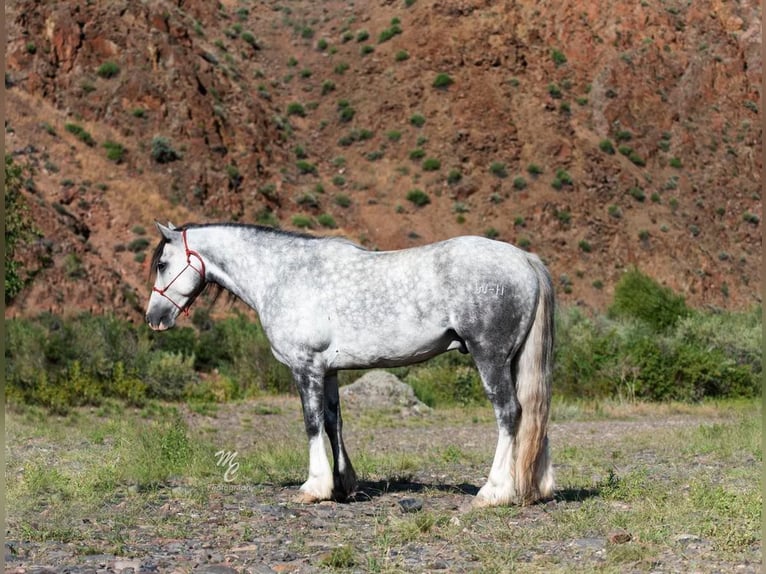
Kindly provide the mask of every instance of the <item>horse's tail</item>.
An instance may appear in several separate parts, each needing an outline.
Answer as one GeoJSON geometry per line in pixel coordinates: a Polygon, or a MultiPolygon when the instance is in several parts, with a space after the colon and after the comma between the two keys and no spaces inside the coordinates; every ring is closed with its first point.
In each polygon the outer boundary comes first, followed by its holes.
{"type": "Polygon", "coordinates": [[[530,254],[529,261],[538,279],[539,293],[534,320],[515,363],[515,376],[517,395],[521,407],[515,446],[516,455],[514,472],[516,493],[520,503],[524,505],[552,495],[554,488],[554,477],[549,452],[547,432],[551,396],[553,361],[555,298],[550,274],[538,257],[530,254]]]}

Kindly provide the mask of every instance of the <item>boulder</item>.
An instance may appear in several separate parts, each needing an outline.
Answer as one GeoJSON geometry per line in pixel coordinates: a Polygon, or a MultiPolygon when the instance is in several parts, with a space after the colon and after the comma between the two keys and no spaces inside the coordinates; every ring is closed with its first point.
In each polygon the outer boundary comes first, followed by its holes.
{"type": "Polygon", "coordinates": [[[340,388],[340,397],[345,406],[375,409],[400,409],[403,414],[418,414],[430,411],[429,407],[417,399],[412,388],[390,373],[382,370],[373,370],[368,372],[351,384],[340,388]]]}

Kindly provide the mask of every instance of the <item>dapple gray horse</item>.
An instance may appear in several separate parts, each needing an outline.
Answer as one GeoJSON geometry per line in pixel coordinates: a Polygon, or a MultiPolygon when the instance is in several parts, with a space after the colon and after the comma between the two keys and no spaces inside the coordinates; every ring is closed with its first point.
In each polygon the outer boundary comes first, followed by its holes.
{"type": "Polygon", "coordinates": [[[554,330],[554,297],[550,276],[539,258],[509,244],[475,236],[459,237],[416,248],[382,252],[369,251],[343,238],[307,236],[258,226],[231,224],[190,224],[180,228],[156,224],[162,236],[151,261],[156,280],[145,317],[153,330],[172,328],[180,312],[185,312],[208,283],[217,283],[256,310],[275,357],[290,369],[301,397],[305,426],[309,442],[309,473],[296,498],[300,503],[345,498],[356,490],[356,476],[343,442],[337,376],[338,370],[408,365],[454,349],[472,355],[497,419],[499,437],[488,481],[477,494],[475,505],[527,504],[552,495],[554,482],[547,437],[550,400],[554,330]],[[332,471],[324,446],[324,432],[328,435],[334,460],[332,471]]]}

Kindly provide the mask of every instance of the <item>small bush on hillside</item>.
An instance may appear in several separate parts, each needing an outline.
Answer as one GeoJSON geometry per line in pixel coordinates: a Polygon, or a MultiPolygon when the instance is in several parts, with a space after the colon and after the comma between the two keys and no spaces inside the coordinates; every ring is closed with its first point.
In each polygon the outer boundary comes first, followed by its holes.
{"type": "Polygon", "coordinates": [[[688,315],[689,311],[682,296],[675,294],[670,288],[662,286],[652,279],[634,267],[625,273],[618,282],[615,288],[614,301],[609,310],[610,315],[617,317],[628,317],[642,321],[658,331],[662,331],[675,326],[678,320],[688,315]]]}
{"type": "Polygon", "coordinates": [[[106,151],[107,157],[109,160],[113,161],[118,164],[122,162],[125,154],[127,150],[122,144],[109,140],[107,140],[102,144],[106,151]]]}
{"type": "Polygon", "coordinates": [[[347,195],[343,194],[337,194],[334,198],[335,204],[341,207],[346,208],[351,205],[351,199],[347,195]]]}
{"type": "Polygon", "coordinates": [[[332,215],[327,213],[322,213],[317,218],[318,223],[324,227],[331,229],[337,228],[337,224],[335,220],[332,215]]]}
{"type": "Polygon", "coordinates": [[[71,123],[66,123],[65,126],[66,131],[70,132],[83,142],[90,147],[95,146],[96,142],[92,135],[88,132],[81,126],[77,124],[71,123]]]}
{"type": "Polygon", "coordinates": [[[98,68],[96,73],[101,77],[107,79],[112,78],[119,74],[120,70],[119,65],[111,61],[107,61],[102,64],[98,68]]]}
{"type": "Polygon", "coordinates": [[[294,226],[302,229],[309,228],[313,227],[313,222],[311,217],[301,214],[297,214],[292,217],[291,221],[294,226]]]}
{"type": "Polygon", "coordinates": [[[430,203],[430,198],[426,193],[419,189],[412,189],[407,193],[406,198],[410,202],[419,207],[425,206],[430,203]]]}
{"type": "Polygon", "coordinates": [[[535,177],[543,173],[543,170],[539,165],[532,163],[527,166],[527,171],[531,176],[535,177]]]}
{"type": "Polygon", "coordinates": [[[615,155],[615,150],[614,146],[610,140],[605,139],[600,141],[599,146],[600,150],[610,155],[615,155]]]}
{"type": "Polygon", "coordinates": [[[305,117],[306,114],[304,106],[298,102],[290,102],[287,107],[287,116],[293,115],[301,117],[305,117]]]}
{"type": "Polygon", "coordinates": [[[379,34],[378,43],[383,43],[389,41],[397,35],[401,34],[402,30],[398,22],[399,21],[392,21],[390,28],[385,29],[379,34]]]}
{"type": "Polygon", "coordinates": [[[557,67],[562,65],[566,63],[567,59],[563,52],[554,48],[551,52],[551,58],[557,67]]]}
{"type": "Polygon", "coordinates": [[[439,73],[434,80],[432,84],[434,88],[446,88],[453,84],[454,80],[446,73],[439,73]]]}
{"type": "Polygon", "coordinates": [[[508,174],[506,166],[503,162],[496,161],[491,164],[489,169],[490,173],[491,173],[497,177],[501,178],[505,178],[508,174]]]}
{"type": "Polygon", "coordinates": [[[152,139],[151,146],[151,156],[156,162],[161,164],[168,163],[181,159],[181,154],[174,149],[167,138],[161,136],[157,136],[152,139]]]}

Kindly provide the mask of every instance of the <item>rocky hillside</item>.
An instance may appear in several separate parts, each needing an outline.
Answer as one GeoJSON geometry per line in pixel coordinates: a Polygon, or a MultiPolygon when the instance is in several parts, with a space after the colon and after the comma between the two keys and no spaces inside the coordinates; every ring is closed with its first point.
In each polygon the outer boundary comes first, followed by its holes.
{"type": "Polygon", "coordinates": [[[147,255],[155,241],[152,221],[238,220],[342,234],[377,249],[402,248],[461,234],[484,234],[521,245],[541,255],[553,271],[561,301],[604,308],[622,271],[633,264],[686,296],[692,304],[737,308],[760,302],[761,246],[761,11],[757,2],[564,0],[516,3],[481,0],[382,0],[374,3],[180,0],[145,3],[7,1],[6,150],[30,169],[24,193],[42,238],[21,250],[31,283],[6,310],[7,315],[84,310],[112,311],[140,320],[149,287],[147,255]]]}

